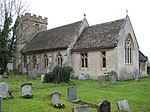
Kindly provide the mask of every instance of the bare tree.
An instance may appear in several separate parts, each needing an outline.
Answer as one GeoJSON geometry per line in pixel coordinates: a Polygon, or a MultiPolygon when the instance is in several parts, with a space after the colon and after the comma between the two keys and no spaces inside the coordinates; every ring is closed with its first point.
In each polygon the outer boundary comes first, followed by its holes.
{"type": "Polygon", "coordinates": [[[0,72],[2,72],[6,71],[7,67],[7,63],[12,59],[15,49],[16,43],[16,39],[17,29],[16,29],[18,25],[18,17],[24,13],[28,10],[28,5],[25,3],[23,3],[23,0],[0,0],[0,67],[1,71],[0,72]]]}

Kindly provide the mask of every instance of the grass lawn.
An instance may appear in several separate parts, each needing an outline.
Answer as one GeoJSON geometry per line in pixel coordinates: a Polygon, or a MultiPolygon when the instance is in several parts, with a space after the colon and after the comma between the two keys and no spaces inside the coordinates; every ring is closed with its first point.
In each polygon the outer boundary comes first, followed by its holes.
{"type": "MultiPolygon", "coordinates": [[[[94,104],[98,104],[104,99],[110,101],[111,105],[111,112],[118,112],[117,110],[116,101],[123,100],[125,99],[128,100],[129,105],[132,112],[150,112],[150,76],[145,78],[142,78],[138,81],[131,80],[125,81],[119,81],[115,84],[110,86],[109,82],[106,82],[106,87],[100,88],[98,82],[98,80],[77,80],[75,79],[71,80],[69,84],[61,83],[63,84],[54,84],[48,83],[50,84],[42,83],[40,81],[40,77],[39,77],[35,80],[31,80],[25,77],[21,76],[17,76],[13,77],[10,77],[3,80],[9,85],[9,89],[14,92],[11,94],[15,97],[12,99],[4,99],[2,102],[2,112],[70,112],[72,111],[72,107],[76,107],[81,105],[74,104],[67,101],[67,87],[73,85],[74,83],[77,87],[77,97],[83,101],[94,104]],[[50,103],[50,95],[52,92],[56,92],[56,91],[61,93],[61,94],[59,102],[65,104],[66,107],[63,109],[57,109],[51,106],[50,103]],[[28,82],[32,83],[32,90],[33,98],[31,99],[24,99],[20,97],[21,95],[21,87],[20,87],[23,83],[27,83],[28,82]]],[[[96,109],[91,108],[93,109],[90,109],[90,112],[96,112],[96,109]]]]}

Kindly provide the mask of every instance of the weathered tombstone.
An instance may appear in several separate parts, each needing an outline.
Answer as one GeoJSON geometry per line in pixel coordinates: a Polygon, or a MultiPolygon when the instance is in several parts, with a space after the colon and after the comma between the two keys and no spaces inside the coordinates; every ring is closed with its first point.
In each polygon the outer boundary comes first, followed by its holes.
{"type": "Polygon", "coordinates": [[[62,95],[58,92],[55,92],[51,94],[51,104],[54,105],[58,104],[59,102],[59,96],[62,95]]]}
{"type": "Polygon", "coordinates": [[[97,112],[111,112],[110,102],[106,100],[104,100],[98,105],[97,112]]]}
{"type": "Polygon", "coordinates": [[[111,84],[115,84],[117,80],[117,73],[115,71],[111,71],[109,74],[109,80],[111,84]]]}
{"type": "Polygon", "coordinates": [[[68,100],[74,103],[76,103],[80,101],[81,100],[77,99],[76,88],[75,86],[71,86],[67,88],[68,94],[68,100]]]}
{"type": "Polygon", "coordinates": [[[0,95],[0,112],[2,112],[2,95],[0,95]]]}
{"type": "Polygon", "coordinates": [[[28,71],[28,75],[30,79],[36,79],[37,75],[37,69],[34,68],[28,71]]]}
{"type": "Polygon", "coordinates": [[[41,75],[41,83],[45,82],[44,81],[44,79],[45,75],[41,75]]]}
{"type": "Polygon", "coordinates": [[[0,85],[0,95],[2,95],[2,98],[8,98],[8,84],[4,82],[1,82],[0,85]]]}
{"type": "Polygon", "coordinates": [[[32,98],[33,97],[31,92],[32,88],[32,83],[26,83],[22,85],[21,86],[21,96],[25,98],[32,98]]]}
{"type": "Polygon", "coordinates": [[[88,112],[89,110],[89,106],[80,106],[82,107],[78,107],[72,108],[72,112],[88,112]]]}
{"type": "Polygon", "coordinates": [[[118,111],[120,112],[124,111],[131,112],[130,107],[129,109],[128,101],[126,100],[121,100],[123,101],[118,101],[117,103],[118,111]]]}
{"type": "Polygon", "coordinates": [[[51,94],[51,103],[53,107],[58,108],[64,108],[66,106],[64,104],[60,103],[59,102],[59,96],[62,95],[58,92],[55,92],[51,94]]]}
{"type": "Polygon", "coordinates": [[[104,87],[105,85],[105,76],[103,75],[99,75],[101,76],[98,76],[99,81],[99,85],[100,87],[104,87]]]}

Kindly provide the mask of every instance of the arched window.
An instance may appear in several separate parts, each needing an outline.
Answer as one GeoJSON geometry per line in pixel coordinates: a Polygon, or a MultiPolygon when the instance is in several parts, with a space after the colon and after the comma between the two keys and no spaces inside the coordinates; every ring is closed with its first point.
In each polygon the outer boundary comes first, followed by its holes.
{"type": "Polygon", "coordinates": [[[38,31],[39,31],[39,24],[35,24],[35,30],[38,31]]]}
{"type": "Polygon", "coordinates": [[[44,68],[46,68],[48,65],[48,56],[45,54],[44,53],[43,60],[44,64],[44,68]]]}
{"type": "Polygon", "coordinates": [[[102,56],[102,68],[106,68],[106,51],[103,51],[101,52],[102,56]]]}
{"type": "Polygon", "coordinates": [[[24,61],[24,66],[26,69],[28,65],[27,64],[27,57],[25,55],[23,59],[24,61]]]}
{"type": "Polygon", "coordinates": [[[88,57],[87,53],[83,53],[79,54],[81,55],[81,68],[88,68],[88,57]]]}
{"type": "Polygon", "coordinates": [[[128,35],[125,42],[125,63],[132,63],[132,60],[133,56],[132,58],[133,54],[133,47],[132,38],[130,34],[128,34],[128,35]]]}
{"type": "Polygon", "coordinates": [[[35,55],[33,55],[32,60],[33,64],[33,68],[35,68],[37,64],[37,60],[35,55]]]}
{"type": "Polygon", "coordinates": [[[63,59],[61,54],[60,51],[57,55],[56,59],[57,63],[57,65],[62,65],[63,59]]]}

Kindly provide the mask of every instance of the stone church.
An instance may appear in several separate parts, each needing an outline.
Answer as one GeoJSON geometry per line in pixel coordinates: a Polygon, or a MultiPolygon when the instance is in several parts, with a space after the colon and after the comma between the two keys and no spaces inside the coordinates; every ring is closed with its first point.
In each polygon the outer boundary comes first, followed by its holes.
{"type": "Polygon", "coordinates": [[[50,71],[57,65],[68,65],[72,67],[74,71],[74,76],[79,76],[80,74],[84,74],[88,75],[92,79],[97,79],[99,75],[107,73],[111,71],[116,71],[118,75],[118,79],[127,79],[134,78],[135,74],[139,74],[139,76],[143,76],[147,75],[147,58],[139,49],[139,47],[132,25],[128,15],[125,18],[112,21],[95,25],[89,26],[87,19],[85,17],[83,20],[62,26],[47,30],[47,18],[43,18],[40,16],[32,15],[29,13],[27,13],[18,18],[19,22],[17,41],[17,46],[16,53],[14,59],[14,67],[19,69],[23,73],[27,73],[28,70],[35,68],[38,74],[40,75],[50,71]]]}

